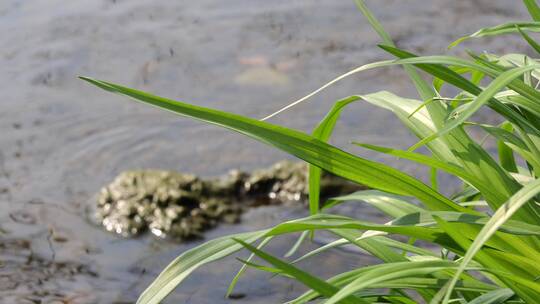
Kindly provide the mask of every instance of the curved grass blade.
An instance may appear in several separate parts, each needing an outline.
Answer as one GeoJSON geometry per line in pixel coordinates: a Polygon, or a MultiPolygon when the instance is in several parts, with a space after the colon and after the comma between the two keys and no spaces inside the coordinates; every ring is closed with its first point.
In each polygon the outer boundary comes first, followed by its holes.
{"type": "Polygon", "coordinates": [[[514,292],[510,289],[506,288],[502,288],[502,289],[493,290],[486,293],[476,298],[469,302],[467,303],[470,304],[501,304],[503,303],[514,295],[514,292]]]}
{"type": "Polygon", "coordinates": [[[540,54],[540,45],[535,41],[525,32],[518,26],[516,26],[518,31],[522,36],[535,51],[540,54]]]}
{"type": "Polygon", "coordinates": [[[444,299],[444,303],[448,303],[451,292],[460,275],[464,271],[468,264],[478,252],[489,238],[507,221],[511,218],[511,216],[531,199],[535,197],[540,191],[540,179],[538,179],[525,186],[510,198],[510,200],[498,209],[480,232],[472,244],[463,258],[458,269],[450,284],[450,286],[444,299]]]}
{"type": "MultiPolygon", "coordinates": [[[[357,233],[353,240],[360,241],[369,238],[375,239],[378,243],[406,252],[418,255],[429,256],[437,257],[438,255],[429,250],[419,247],[414,246],[410,244],[404,243],[385,237],[381,235],[372,235],[374,234],[367,235],[364,233],[356,232],[353,230],[348,230],[348,234],[357,233]]],[[[292,263],[297,263],[301,261],[333,248],[349,244],[351,244],[351,242],[345,238],[341,238],[313,250],[294,260],[292,263]]],[[[330,231],[339,236],[343,233],[344,230],[330,229],[330,231]]],[[[367,252],[362,248],[360,248],[361,252],[367,252]]]]}
{"type": "MultiPolygon", "coordinates": [[[[373,284],[371,288],[407,289],[420,290],[439,290],[447,284],[449,280],[443,279],[419,277],[410,277],[402,279],[389,280],[379,284],[373,284]]],[[[463,280],[456,286],[456,290],[468,292],[482,293],[494,290],[499,290],[496,286],[483,283],[479,281],[467,280],[463,280]]],[[[290,301],[285,304],[299,304],[308,303],[319,295],[313,291],[309,291],[290,301]]],[[[344,278],[337,276],[327,280],[337,286],[341,286],[352,281],[353,278],[343,276],[344,278]]]]}
{"type": "Polygon", "coordinates": [[[476,97],[474,101],[468,104],[467,108],[461,113],[452,113],[456,115],[450,117],[456,117],[446,123],[443,128],[439,130],[434,134],[423,139],[413,146],[408,150],[412,151],[422,146],[436,138],[449,132],[453,129],[462,124],[478,110],[495,96],[495,94],[501,90],[509,84],[515,79],[519,77],[525,73],[534,69],[540,68],[540,65],[530,65],[509,70],[503,73],[490,83],[490,85],[476,97]]]}
{"type": "Polygon", "coordinates": [[[307,237],[309,234],[308,230],[301,233],[296,242],[294,244],[290,249],[290,250],[285,253],[284,257],[288,258],[295,254],[298,249],[303,242],[307,237]]]}
{"type": "Polygon", "coordinates": [[[462,37],[451,43],[448,47],[450,49],[456,46],[466,40],[473,38],[478,38],[487,36],[491,36],[504,34],[517,32],[516,26],[520,28],[527,31],[540,32],[540,22],[511,22],[491,27],[483,28],[472,34],[462,37]]]}
{"type": "MultiPolygon", "coordinates": [[[[258,249],[239,239],[234,239],[245,248],[254,253],[259,257],[285,273],[291,276],[322,295],[326,297],[331,297],[340,290],[329,283],[293,266],[292,265],[258,249]]],[[[353,295],[348,295],[350,296],[342,298],[342,303],[348,304],[369,303],[359,298],[358,298],[353,295]]]]}
{"type": "MultiPolygon", "coordinates": [[[[513,151],[510,147],[507,146],[503,140],[497,140],[498,154],[501,165],[504,169],[508,171],[517,173],[518,171],[514,156],[513,151]]],[[[513,128],[509,122],[505,122],[500,125],[500,129],[512,134],[513,128]]]]}
{"type": "MultiPolygon", "coordinates": [[[[249,263],[255,256],[256,255],[252,253],[245,262],[248,262],[244,263],[231,281],[227,290],[225,297],[227,297],[227,298],[234,292],[234,288],[235,288],[241,276],[246,270],[247,268],[247,263],[249,263]]],[[[272,237],[268,237],[264,239],[263,240],[257,247],[259,249],[263,248],[266,245],[272,240],[272,237]]]]}
{"type": "MultiPolygon", "coordinates": [[[[355,0],[356,5],[365,17],[372,27],[378,34],[382,39],[384,43],[388,45],[395,46],[395,45],[390,35],[385,31],[383,27],[377,19],[365,4],[365,1],[361,0],[355,0]]],[[[436,96],[435,92],[429,85],[417,72],[413,67],[407,65],[403,65],[405,70],[415,86],[422,100],[427,100],[436,96]]],[[[440,108],[436,108],[438,105],[434,105],[428,109],[431,115],[438,119],[440,114],[440,108]]]]}
{"type": "MultiPolygon", "coordinates": [[[[446,222],[450,222],[468,224],[479,226],[487,224],[490,218],[484,215],[479,215],[465,214],[457,212],[449,212],[445,211],[439,212],[432,212],[424,211],[419,213],[411,213],[391,221],[390,224],[398,226],[433,226],[436,224],[435,217],[442,219],[446,222]]],[[[511,220],[507,220],[503,225],[499,227],[499,230],[508,234],[521,235],[540,236],[540,226],[529,224],[519,221],[511,220]]]]}
{"type": "Polygon", "coordinates": [[[189,250],[183,253],[170,263],[152,283],[141,295],[136,303],[141,304],[155,304],[159,303],[179,284],[190,274],[199,267],[227,256],[243,248],[236,242],[232,238],[240,239],[250,243],[263,238],[275,236],[283,234],[306,231],[321,229],[351,229],[378,230],[393,233],[397,233],[409,235],[423,240],[443,242],[442,245],[452,248],[452,243],[444,243],[445,240],[440,237],[440,231],[436,229],[419,227],[396,226],[377,224],[366,222],[358,221],[345,217],[320,214],[314,216],[302,219],[282,223],[271,229],[233,235],[220,238],[209,241],[195,248],[189,250]]]}
{"type": "MultiPolygon", "coordinates": [[[[474,95],[479,95],[483,90],[472,82],[443,65],[443,64],[467,67],[478,71],[495,78],[499,77],[506,70],[475,55],[470,53],[472,57],[483,64],[474,63],[460,58],[445,56],[428,56],[418,57],[411,53],[392,47],[383,45],[379,45],[379,47],[401,59],[394,62],[402,64],[413,64],[419,68],[436,77],[440,78],[453,85],[474,95]]],[[[515,124],[522,126],[522,128],[534,130],[536,133],[540,132],[532,123],[525,119],[517,112],[501,103],[493,97],[488,105],[500,114],[515,124]]],[[[507,86],[525,97],[531,109],[537,108],[537,104],[540,99],[540,93],[533,88],[527,85],[518,79],[515,79],[507,86]]],[[[376,67],[384,66],[389,64],[378,64],[376,67]]]]}
{"type": "MultiPolygon", "coordinates": [[[[301,103],[322,91],[332,85],[352,75],[362,71],[374,68],[383,62],[372,64],[368,64],[354,69],[335,78],[309,94],[285,106],[271,114],[261,119],[263,121],[267,120],[301,103]]],[[[380,23],[367,7],[363,0],[355,0],[356,5],[366,18],[370,24],[380,36],[385,44],[393,46],[395,45],[390,36],[384,29],[380,23]]],[[[406,71],[413,82],[420,96],[423,100],[427,100],[435,96],[435,92],[423,78],[410,66],[404,65],[406,71]]],[[[387,61],[389,64],[391,61],[387,61]]]]}
{"type": "Polygon", "coordinates": [[[170,263],[140,296],[137,302],[139,304],[158,304],[179,284],[190,274],[196,269],[203,265],[225,257],[243,248],[230,238],[233,237],[244,240],[248,242],[252,242],[264,236],[267,231],[259,231],[239,234],[220,238],[209,241],[195,248],[189,250],[183,253],[170,263]]]}
{"type": "Polygon", "coordinates": [[[360,184],[373,188],[397,194],[415,196],[431,210],[453,210],[468,213],[472,211],[455,203],[418,180],[392,167],[358,157],[338,149],[302,132],[278,126],[226,112],[196,106],[156,96],[150,94],[111,83],[85,77],[81,78],[103,89],[131,97],[139,101],[185,116],[194,118],[234,130],[241,133],[290,153],[318,167],[336,175],[360,184]]]}
{"type": "Polygon", "coordinates": [[[408,214],[421,212],[426,210],[412,204],[401,197],[376,190],[362,190],[364,191],[359,191],[346,195],[332,198],[327,201],[323,207],[323,209],[328,209],[340,203],[348,201],[362,201],[376,208],[386,214],[394,218],[398,218],[408,214]]]}
{"type": "Polygon", "coordinates": [[[353,144],[372,150],[391,155],[401,158],[413,161],[417,163],[422,164],[438,169],[456,176],[460,178],[469,184],[481,191],[486,198],[491,201],[495,201],[503,194],[493,187],[492,184],[488,184],[472,175],[459,166],[457,165],[441,161],[431,157],[417,153],[399,150],[363,143],[353,142],[353,144]]]}
{"type": "Polygon", "coordinates": [[[363,289],[368,288],[375,284],[380,284],[387,281],[405,278],[409,277],[426,276],[433,274],[434,272],[452,269],[457,267],[456,263],[450,261],[436,260],[430,260],[432,261],[410,262],[404,262],[390,263],[378,265],[370,270],[359,275],[351,282],[340,289],[339,292],[326,301],[325,304],[334,304],[339,302],[348,296],[363,289]]]}
{"type": "MultiPolygon", "coordinates": [[[[313,135],[316,138],[322,141],[327,142],[331,135],[342,110],[349,104],[360,99],[360,96],[351,96],[346,98],[342,99],[335,103],[333,107],[330,111],[314,130],[313,135]]],[[[320,181],[322,174],[322,170],[318,167],[310,164],[309,167],[308,179],[309,189],[309,202],[310,214],[316,214],[319,210],[320,188],[320,181]]]]}

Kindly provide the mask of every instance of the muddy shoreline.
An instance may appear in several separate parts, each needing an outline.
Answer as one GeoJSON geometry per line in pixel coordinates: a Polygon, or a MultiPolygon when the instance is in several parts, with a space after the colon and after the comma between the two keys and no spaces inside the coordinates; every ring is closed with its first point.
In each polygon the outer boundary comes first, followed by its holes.
{"type": "MultiPolygon", "coordinates": [[[[137,296],[171,259],[202,241],[177,244],[146,237],[123,239],[104,231],[87,220],[86,211],[98,190],[120,172],[129,169],[162,169],[194,173],[208,177],[221,175],[231,169],[250,171],[286,158],[285,154],[233,133],[166,113],[113,96],[82,83],[75,76],[86,75],[109,80],[177,99],[259,118],[304,95],[335,76],[362,64],[389,58],[375,46],[380,41],[350,1],[227,1],[205,0],[187,4],[181,1],[154,2],[139,0],[85,0],[77,1],[43,0],[5,0],[0,3],[0,56],[2,89],[0,97],[0,303],[133,303],[137,296]]],[[[387,0],[367,2],[400,46],[421,54],[445,53],[448,42],[481,27],[529,18],[521,6],[505,0],[452,1],[387,0]]],[[[350,140],[397,147],[406,147],[413,139],[390,114],[364,104],[352,105],[339,122],[332,143],[349,151],[392,164],[417,176],[425,176],[424,169],[360,150],[349,145],[350,140]]],[[[330,108],[333,101],[346,96],[385,89],[404,96],[416,97],[413,87],[398,68],[373,71],[350,78],[315,97],[312,101],[275,118],[272,122],[309,132],[330,108]]],[[[239,263],[231,258],[198,271],[164,303],[231,303],[222,296],[239,263]]],[[[304,288],[288,281],[249,271],[237,291],[247,295],[236,303],[278,303],[298,295],[304,288]]],[[[241,225],[223,225],[206,233],[207,239],[236,232],[266,228],[282,220],[306,215],[304,208],[270,206],[252,210],[243,215],[241,225]]],[[[343,251],[333,251],[300,265],[324,277],[331,275],[321,270],[327,264],[334,272],[367,263],[343,251]]],[[[496,39],[484,39],[481,44],[469,42],[453,53],[462,54],[467,47],[477,51],[510,52],[530,52],[517,35],[496,39]]],[[[346,205],[344,212],[377,221],[381,220],[375,212],[346,205]]],[[[286,251],[292,236],[277,241],[271,249],[279,254],[286,251]]],[[[455,181],[442,179],[443,184],[455,185],[455,181]]],[[[305,245],[303,252],[316,245],[305,245]]]]}

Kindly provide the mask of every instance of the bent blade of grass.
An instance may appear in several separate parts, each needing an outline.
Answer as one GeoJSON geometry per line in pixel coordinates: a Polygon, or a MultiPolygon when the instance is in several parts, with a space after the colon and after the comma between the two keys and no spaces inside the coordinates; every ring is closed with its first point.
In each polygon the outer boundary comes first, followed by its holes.
{"type": "MultiPolygon", "coordinates": [[[[342,99],[335,103],[333,107],[330,111],[314,130],[313,135],[316,138],[327,143],[331,135],[342,110],[349,104],[360,99],[360,96],[351,96],[346,98],[342,99]]],[[[320,182],[322,171],[319,167],[309,164],[308,180],[309,190],[309,204],[310,214],[315,214],[319,211],[320,187],[320,182]]]]}
{"type": "Polygon", "coordinates": [[[483,28],[474,33],[460,38],[451,43],[447,48],[450,49],[458,45],[464,41],[473,38],[478,38],[487,36],[491,36],[504,34],[517,32],[516,26],[520,28],[527,31],[540,32],[540,22],[512,22],[490,27],[483,28]]]}
{"type": "Polygon", "coordinates": [[[410,277],[423,276],[427,276],[432,274],[437,271],[452,269],[454,269],[458,266],[453,262],[440,260],[431,260],[433,261],[410,262],[401,262],[381,264],[374,267],[367,272],[362,273],[356,277],[353,281],[341,288],[338,293],[337,293],[325,302],[325,304],[334,304],[339,302],[343,299],[356,292],[364,289],[376,284],[384,283],[386,281],[410,277]]]}
{"type": "Polygon", "coordinates": [[[415,213],[425,211],[425,210],[409,202],[403,198],[395,195],[393,195],[376,190],[362,190],[346,195],[332,198],[327,201],[323,207],[325,209],[330,208],[342,202],[351,201],[362,201],[376,208],[386,214],[394,218],[398,218],[411,213],[415,213]]]}
{"type": "MultiPolygon", "coordinates": [[[[255,268],[255,269],[266,272],[271,273],[275,276],[280,275],[289,278],[295,278],[290,275],[284,272],[281,269],[262,265],[246,260],[239,258],[236,259],[245,265],[243,265],[243,266],[255,268]]],[[[253,252],[251,254],[256,256],[253,252]]]]}
{"type": "MultiPolygon", "coordinates": [[[[372,288],[407,289],[411,289],[419,291],[426,290],[440,290],[449,280],[433,278],[415,277],[407,277],[409,278],[390,280],[386,281],[380,284],[373,284],[372,288]]],[[[489,292],[493,290],[499,290],[496,286],[483,283],[479,281],[468,280],[460,281],[456,289],[460,291],[481,293],[485,292],[489,292]]],[[[291,301],[285,304],[299,304],[308,303],[319,295],[313,291],[308,291],[291,301]]],[[[353,279],[345,277],[345,278],[337,276],[327,280],[337,286],[341,286],[349,282],[353,279]]]]}
{"type": "MultiPolygon", "coordinates": [[[[506,130],[502,128],[492,126],[484,124],[479,124],[471,123],[471,125],[479,126],[490,135],[494,137],[498,142],[503,145],[511,151],[515,151],[532,166],[536,173],[540,167],[540,158],[534,153],[530,151],[529,147],[533,145],[529,145],[522,140],[522,139],[511,132],[506,130]]],[[[517,172],[517,168],[512,171],[509,172],[517,172]]]]}
{"type": "MultiPolygon", "coordinates": [[[[228,297],[233,293],[236,286],[242,274],[246,271],[247,265],[245,264],[241,266],[241,267],[234,277],[231,281],[227,290],[225,297],[228,297]]],[[[257,247],[259,249],[263,248],[266,245],[272,240],[272,237],[268,237],[264,239],[263,240],[257,247]]],[[[250,262],[254,258],[255,254],[252,253],[245,262],[250,262]]]]}
{"type": "Polygon", "coordinates": [[[518,31],[521,35],[527,42],[536,52],[540,54],[540,45],[535,41],[525,32],[518,26],[516,26],[518,31]]]}
{"type": "Polygon", "coordinates": [[[301,233],[297,240],[291,248],[285,253],[284,257],[286,258],[290,257],[295,254],[303,242],[307,237],[309,234],[308,230],[301,233]]]}
{"type": "MultiPolygon", "coordinates": [[[[138,304],[158,304],[179,284],[191,273],[200,266],[222,258],[242,249],[242,246],[231,239],[231,235],[209,241],[202,245],[184,252],[169,264],[141,295],[137,301],[138,304]]],[[[250,242],[254,241],[262,237],[268,231],[265,230],[239,234],[232,236],[250,242]]]]}
{"type": "MultiPolygon", "coordinates": [[[[486,224],[490,218],[484,214],[480,215],[465,214],[457,212],[449,212],[445,211],[435,212],[423,211],[418,213],[411,213],[395,219],[390,222],[392,225],[403,226],[432,226],[436,224],[435,217],[441,218],[446,222],[469,224],[478,226],[482,226],[486,224]]],[[[520,235],[540,236],[540,226],[514,220],[508,220],[498,229],[501,231],[509,234],[520,235]]]]}
{"type": "Polygon", "coordinates": [[[199,267],[227,256],[243,248],[242,246],[235,242],[232,238],[240,239],[245,241],[251,243],[259,239],[290,233],[322,229],[352,229],[375,230],[408,235],[422,240],[444,242],[441,244],[447,247],[452,247],[452,243],[447,244],[440,237],[440,230],[420,227],[413,227],[385,225],[353,220],[345,217],[320,214],[306,218],[287,222],[278,225],[271,229],[239,234],[219,238],[207,242],[183,253],[170,263],[141,295],[136,303],[141,304],[156,304],[163,300],[168,294],[190,274],[199,267]]]}
{"type": "Polygon", "coordinates": [[[350,76],[365,70],[369,70],[375,68],[379,66],[383,66],[388,63],[392,62],[392,60],[387,60],[389,61],[384,61],[363,65],[359,67],[353,69],[331,80],[322,86],[301,98],[297,100],[292,102],[276,111],[259,120],[261,121],[265,121],[293,107],[307,100],[322,91],[336,83],[350,76]]]}
{"type": "MultiPolygon", "coordinates": [[[[408,128],[419,138],[423,138],[437,131],[437,127],[432,119],[430,114],[426,107],[421,109],[413,116],[409,116],[411,112],[417,109],[421,102],[417,100],[399,97],[389,92],[383,91],[380,92],[362,95],[363,100],[373,105],[390,111],[396,115],[404,125],[408,128]]],[[[454,155],[447,142],[440,138],[439,138],[427,144],[429,148],[439,159],[452,163],[456,163],[460,160],[454,155]]]]}
{"type": "Polygon", "coordinates": [[[453,129],[462,124],[480,108],[494,97],[496,93],[497,93],[505,87],[515,79],[519,77],[525,73],[534,69],[540,68],[540,65],[532,65],[512,69],[503,73],[490,83],[491,84],[475,98],[475,100],[468,104],[467,108],[456,118],[451,120],[443,126],[443,128],[439,130],[434,134],[423,139],[413,146],[408,150],[412,151],[424,145],[432,140],[449,132],[453,129]]]}
{"type": "MultiPolygon", "coordinates": [[[[332,85],[352,75],[362,71],[371,69],[384,64],[384,62],[379,62],[377,63],[364,65],[360,67],[356,68],[337,77],[305,96],[287,105],[267,116],[261,119],[261,121],[265,121],[305,101],[332,85]]],[[[390,36],[384,29],[380,23],[367,7],[363,0],[355,0],[356,5],[366,18],[371,25],[383,40],[384,44],[395,46],[395,45],[390,36]]],[[[435,96],[435,92],[423,78],[410,66],[404,65],[406,71],[413,82],[420,96],[423,100],[427,100],[435,96]]],[[[393,61],[388,61],[386,63],[389,63],[393,61]]]]}
{"type": "Polygon", "coordinates": [[[493,290],[486,293],[476,298],[469,302],[467,303],[470,304],[501,304],[503,303],[514,295],[514,292],[510,289],[506,288],[502,288],[502,289],[493,290]]]}
{"type": "Polygon", "coordinates": [[[371,255],[381,260],[386,263],[396,262],[407,261],[407,258],[398,253],[390,247],[380,242],[374,238],[369,238],[357,240],[356,235],[354,231],[348,230],[342,230],[336,229],[332,231],[332,232],[341,237],[360,248],[366,251],[371,255]]]}
{"type": "MultiPolygon", "coordinates": [[[[413,55],[409,53],[407,57],[399,56],[403,59],[395,60],[389,60],[371,63],[355,68],[335,78],[304,97],[291,103],[260,120],[264,121],[305,101],[332,85],[354,74],[373,69],[382,67],[386,67],[396,65],[402,65],[412,71],[416,76],[417,74],[409,65],[416,65],[436,77],[441,74],[434,73],[435,70],[428,68],[428,64],[445,64],[471,68],[474,71],[489,75],[494,78],[501,73],[494,69],[465,60],[460,58],[448,56],[428,56],[408,58],[413,55]]],[[[446,78],[443,80],[448,81],[452,84],[476,95],[480,93],[481,89],[468,80],[464,83],[465,78],[461,77],[459,81],[453,81],[446,78]],[[467,88],[462,88],[464,84],[467,88]]],[[[513,89],[533,100],[537,100],[540,94],[523,83],[516,80],[513,89]]],[[[436,97],[436,93],[429,93],[424,90],[418,90],[424,92],[422,100],[427,101],[436,97]]],[[[378,45],[386,51],[393,50],[389,52],[396,55],[395,50],[400,50],[387,45],[378,45]]],[[[434,121],[438,121],[441,117],[434,116],[434,121]]],[[[427,102],[426,106],[428,106],[433,102],[427,102]]],[[[430,111],[430,115],[434,115],[433,111],[430,111]]],[[[444,72],[439,68],[439,72],[444,72]]]]}
{"type": "MultiPolygon", "coordinates": [[[[310,288],[318,292],[326,297],[330,297],[340,290],[331,284],[308,273],[298,268],[293,266],[289,263],[281,260],[252,246],[245,242],[239,239],[234,239],[245,248],[254,253],[259,257],[301,282],[310,288]]],[[[341,302],[345,304],[369,303],[353,295],[349,295],[349,297],[344,297],[341,302]]]]}
{"type": "MultiPolygon", "coordinates": [[[[394,62],[401,64],[412,64],[434,76],[445,80],[446,82],[455,86],[474,95],[479,95],[483,90],[472,82],[443,65],[452,65],[468,67],[488,75],[493,78],[499,77],[506,69],[485,60],[471,53],[469,53],[473,58],[483,64],[472,62],[459,58],[448,56],[425,56],[419,57],[413,54],[400,49],[384,45],[379,45],[379,47],[401,59],[394,62]]],[[[526,129],[530,129],[536,132],[540,132],[537,128],[513,109],[500,103],[497,99],[493,98],[488,105],[504,117],[516,124],[521,126],[526,129]]],[[[540,93],[533,88],[527,85],[519,79],[515,79],[507,86],[524,97],[526,97],[528,106],[532,109],[537,108],[540,97],[540,93]]]]}
{"type": "MultiPolygon", "coordinates": [[[[386,32],[381,24],[374,15],[368,8],[363,0],[355,0],[356,5],[365,17],[372,27],[378,34],[382,39],[384,43],[388,45],[395,46],[395,45],[390,35],[386,32]]],[[[413,67],[407,65],[403,65],[405,70],[415,86],[422,100],[427,100],[436,96],[435,92],[429,85],[417,72],[413,67]]],[[[435,120],[439,120],[442,116],[441,115],[441,108],[436,105],[432,105],[434,106],[429,108],[430,115],[434,117],[435,120]]]]}
{"type": "MultiPolygon", "coordinates": [[[[495,189],[491,183],[488,183],[470,174],[462,168],[456,165],[449,163],[440,161],[431,157],[421,154],[412,152],[393,149],[369,144],[353,142],[353,144],[372,150],[409,160],[435,168],[451,174],[457,176],[468,184],[479,190],[485,197],[488,201],[497,201],[502,196],[498,189],[495,189]]],[[[519,138],[515,137],[516,140],[521,141],[519,138]]]]}
{"type": "Polygon", "coordinates": [[[353,155],[299,131],[267,123],[226,112],[200,107],[160,97],[111,83],[86,77],[81,78],[86,81],[106,90],[131,97],[138,101],[173,112],[180,115],[190,117],[224,127],[238,132],[285,151],[296,156],[333,174],[369,187],[397,194],[415,196],[431,210],[453,210],[468,213],[473,212],[455,203],[415,178],[387,165],[367,160],[353,155]]]}
{"type": "Polygon", "coordinates": [[[525,186],[511,197],[509,201],[500,207],[485,225],[467,251],[460,264],[450,284],[450,286],[444,299],[444,304],[448,303],[452,289],[462,272],[464,271],[468,264],[480,250],[485,243],[503,224],[511,218],[511,216],[531,199],[535,197],[540,191],[540,179],[538,179],[525,186]]]}

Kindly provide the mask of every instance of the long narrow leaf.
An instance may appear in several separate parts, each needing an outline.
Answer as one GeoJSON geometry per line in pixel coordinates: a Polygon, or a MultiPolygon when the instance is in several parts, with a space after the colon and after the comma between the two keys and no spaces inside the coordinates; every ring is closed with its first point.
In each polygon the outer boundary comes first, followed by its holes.
{"type": "Polygon", "coordinates": [[[419,142],[411,147],[410,150],[414,150],[436,138],[449,132],[454,128],[462,124],[478,110],[481,106],[485,104],[494,97],[496,93],[500,91],[515,79],[525,73],[534,69],[540,68],[540,65],[533,65],[529,66],[526,66],[513,69],[505,72],[498,77],[483,91],[478,96],[462,113],[454,113],[456,114],[455,118],[451,120],[441,129],[436,133],[423,139],[419,142]]]}
{"type": "Polygon", "coordinates": [[[436,210],[453,210],[470,213],[470,210],[456,204],[418,180],[391,167],[352,155],[301,132],[233,114],[225,112],[192,105],[156,96],[150,94],[111,83],[84,77],[82,79],[103,89],[131,97],[139,101],[185,116],[191,117],[231,129],[288,152],[308,162],[329,172],[363,185],[397,194],[415,196],[431,209],[436,210]]]}
{"type": "MultiPolygon", "coordinates": [[[[339,289],[331,284],[312,275],[292,265],[258,249],[239,239],[234,239],[244,247],[258,256],[289,275],[292,276],[307,286],[327,297],[333,296],[339,289]]],[[[347,304],[358,304],[367,303],[367,302],[350,294],[349,296],[342,299],[342,303],[347,304]]]]}
{"type": "MultiPolygon", "coordinates": [[[[327,142],[331,135],[342,110],[349,104],[360,99],[360,96],[351,96],[336,102],[332,109],[318,125],[313,132],[314,137],[322,141],[327,142]]],[[[309,189],[309,205],[311,214],[316,214],[319,210],[320,188],[320,182],[322,171],[319,167],[310,164],[309,167],[308,179],[309,189]]]]}
{"type": "MultiPolygon", "coordinates": [[[[517,32],[516,27],[529,31],[540,32],[540,22],[511,22],[503,24],[497,26],[484,28],[474,33],[460,38],[450,44],[448,48],[452,48],[456,46],[466,40],[473,38],[478,38],[487,36],[491,36],[517,32]]],[[[539,21],[538,19],[534,21],[539,21]]]]}
{"type": "Polygon", "coordinates": [[[450,284],[450,287],[444,299],[445,303],[448,302],[451,292],[460,275],[465,269],[476,253],[481,249],[484,244],[511,216],[531,199],[539,193],[540,193],[540,179],[538,179],[522,188],[522,189],[512,196],[510,200],[498,209],[480,232],[472,244],[463,258],[457,271],[450,284]]]}
{"type": "Polygon", "coordinates": [[[523,2],[527,8],[528,11],[534,21],[540,21],[540,9],[537,4],[536,1],[537,0],[523,0],[523,2]]]}

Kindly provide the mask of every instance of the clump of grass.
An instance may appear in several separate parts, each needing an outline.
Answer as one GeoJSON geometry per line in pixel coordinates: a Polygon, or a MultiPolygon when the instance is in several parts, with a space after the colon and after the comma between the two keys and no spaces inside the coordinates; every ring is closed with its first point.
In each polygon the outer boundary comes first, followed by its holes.
{"type": "MultiPolygon", "coordinates": [[[[230,292],[246,266],[289,277],[306,285],[310,290],[289,303],[304,303],[319,298],[325,303],[416,303],[419,299],[426,303],[537,303],[540,296],[540,199],[540,93],[537,89],[540,79],[540,61],[525,55],[515,54],[498,55],[469,53],[468,59],[448,56],[418,56],[396,47],[390,37],[361,0],[355,2],[384,41],[380,48],[397,58],[362,66],[337,78],[323,88],[349,75],[369,69],[401,64],[418,90],[419,100],[406,99],[385,91],[362,95],[351,96],[338,101],[311,135],[266,122],[168,99],[108,82],[85,77],[83,79],[99,87],[172,112],[231,129],[278,148],[310,163],[310,206],[311,216],[283,223],[268,229],[219,238],[183,253],[168,266],[141,296],[138,303],[158,303],[190,274],[200,266],[245,249],[267,262],[267,266],[255,264],[249,258],[232,282],[230,292]],[[349,103],[363,101],[393,112],[420,140],[407,151],[361,143],[355,145],[420,164],[432,168],[432,184],[428,185],[392,167],[353,155],[326,143],[341,112],[349,103]],[[262,248],[276,236],[302,231],[302,238],[315,230],[328,230],[336,236],[336,241],[311,252],[300,259],[304,259],[336,246],[352,244],[380,259],[383,263],[351,270],[328,279],[319,278],[299,268],[292,262],[267,254],[262,248]],[[319,204],[319,182],[322,169],[371,188],[319,204]],[[383,225],[363,220],[330,214],[331,206],[352,200],[361,201],[381,210],[393,220],[383,225]],[[463,190],[449,198],[437,190],[437,175],[438,171],[458,177],[463,183],[463,190]],[[497,141],[497,160],[467,134],[470,125],[479,127],[497,141]],[[481,107],[489,107],[501,117],[502,124],[494,125],[468,122],[481,107]],[[441,255],[415,244],[415,240],[432,243],[446,254],[441,255]],[[442,96],[441,89],[445,84],[462,90],[455,96],[442,96]],[[415,149],[425,145],[430,154],[415,153],[415,149]],[[397,241],[392,235],[406,236],[410,242],[397,241]],[[433,77],[430,84],[419,73],[425,73],[433,77]]],[[[451,47],[466,39],[510,33],[520,34],[536,52],[540,53],[540,46],[527,32],[540,31],[540,9],[533,0],[523,0],[534,21],[510,23],[484,29],[456,41],[451,47]]]]}

